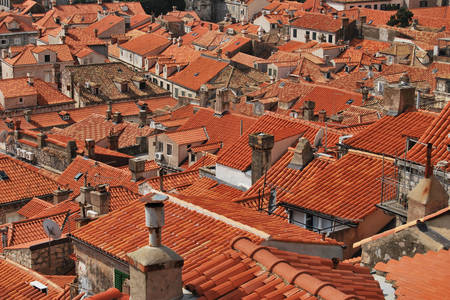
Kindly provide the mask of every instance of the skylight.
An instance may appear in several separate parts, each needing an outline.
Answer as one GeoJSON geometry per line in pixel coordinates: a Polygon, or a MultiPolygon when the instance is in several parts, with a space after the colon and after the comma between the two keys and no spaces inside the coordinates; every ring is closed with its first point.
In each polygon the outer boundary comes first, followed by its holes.
{"type": "Polygon", "coordinates": [[[352,99],[350,99],[345,103],[349,105],[353,103],[355,101],[352,99]]]}
{"type": "Polygon", "coordinates": [[[194,75],[195,77],[199,75],[198,71],[197,73],[194,73],[194,75]]]}
{"type": "Polygon", "coordinates": [[[9,178],[9,177],[6,173],[5,171],[1,170],[0,171],[0,180],[8,180],[9,178]]]}
{"type": "Polygon", "coordinates": [[[84,173],[80,172],[78,173],[74,176],[74,180],[77,181],[84,175],[82,174],[84,173]]]}

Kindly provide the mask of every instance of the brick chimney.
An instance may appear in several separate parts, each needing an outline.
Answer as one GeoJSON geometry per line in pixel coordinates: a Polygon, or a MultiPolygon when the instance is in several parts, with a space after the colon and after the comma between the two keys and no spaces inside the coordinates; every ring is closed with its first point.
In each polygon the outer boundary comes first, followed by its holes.
{"type": "Polygon", "coordinates": [[[112,121],[116,124],[122,123],[123,119],[121,113],[122,112],[117,111],[115,112],[114,113],[112,119],[112,121]]]}
{"type": "Polygon", "coordinates": [[[58,189],[53,192],[53,204],[56,205],[68,199],[71,192],[70,190],[65,190],[58,187],[58,189]]]}
{"type": "Polygon", "coordinates": [[[108,145],[108,149],[112,150],[117,151],[119,147],[119,135],[115,133],[114,132],[112,129],[107,137],[108,145]]]}
{"type": "Polygon", "coordinates": [[[318,121],[321,122],[326,122],[326,111],[322,109],[323,110],[319,111],[318,116],[319,114],[319,117],[318,121]]]}
{"type": "Polygon", "coordinates": [[[107,191],[105,183],[101,185],[98,185],[94,190],[90,192],[90,204],[92,205],[92,209],[99,215],[103,215],[109,213],[110,201],[110,193],[107,191]]]}
{"type": "Polygon", "coordinates": [[[36,137],[36,142],[39,149],[41,149],[45,147],[46,145],[46,140],[47,136],[43,133],[38,133],[36,137]]]}
{"type": "Polygon", "coordinates": [[[139,111],[139,127],[141,127],[141,128],[145,126],[146,124],[147,126],[147,111],[142,109],[140,110],[139,111]]]}
{"type": "Polygon", "coordinates": [[[226,88],[221,88],[216,91],[215,111],[215,115],[219,116],[223,116],[223,114],[227,111],[229,103],[228,98],[228,91],[230,91],[226,88]]]}
{"type": "Polygon", "coordinates": [[[271,163],[271,151],[274,145],[274,136],[272,135],[260,132],[260,133],[249,134],[249,145],[252,149],[252,161],[251,165],[252,181],[252,185],[262,176],[263,176],[265,172],[269,170],[271,163]]]}
{"type": "Polygon", "coordinates": [[[87,155],[87,157],[91,159],[95,159],[95,141],[92,139],[86,139],[85,141],[85,145],[86,151],[85,155],[87,155]]]}
{"type": "Polygon", "coordinates": [[[433,169],[431,163],[432,144],[430,142],[427,146],[427,159],[425,173],[425,177],[421,179],[418,183],[407,195],[408,202],[407,223],[424,217],[448,206],[448,202],[449,196],[444,188],[439,181],[433,174],[433,169]]]}
{"type": "Polygon", "coordinates": [[[108,101],[107,104],[106,116],[106,120],[111,120],[112,116],[112,102],[110,101],[108,101]]]}
{"type": "Polygon", "coordinates": [[[149,231],[149,245],[143,247],[133,252],[127,254],[129,263],[130,277],[130,299],[138,300],[155,299],[161,300],[180,299],[183,297],[182,286],[182,269],[184,262],[183,258],[169,248],[161,245],[161,230],[164,223],[164,202],[168,197],[161,194],[149,194],[140,199],[145,203],[145,213],[146,225],[149,231]]]}
{"type": "Polygon", "coordinates": [[[408,109],[415,107],[415,88],[411,86],[405,82],[406,83],[399,84],[387,85],[384,90],[383,100],[384,112],[387,115],[392,116],[396,116],[402,113],[408,109]]]}
{"type": "Polygon", "coordinates": [[[131,173],[132,177],[131,181],[132,180],[134,182],[138,181],[144,177],[145,168],[145,164],[146,160],[141,158],[134,158],[129,160],[129,169],[131,173]]]}
{"type": "Polygon", "coordinates": [[[303,119],[309,121],[314,121],[314,113],[315,103],[316,102],[307,100],[307,101],[304,102],[303,109],[304,107],[303,115],[303,119]]]}
{"type": "Polygon", "coordinates": [[[91,191],[95,190],[94,189],[93,187],[89,185],[85,185],[85,186],[80,187],[80,195],[81,196],[77,197],[76,202],[78,202],[80,206],[80,208],[81,218],[84,219],[86,218],[86,212],[85,207],[91,203],[91,191]]]}
{"type": "Polygon", "coordinates": [[[309,142],[306,138],[303,137],[299,139],[299,140],[294,151],[293,157],[288,165],[289,168],[293,169],[302,170],[308,163],[312,161],[314,157],[313,154],[313,150],[309,142]]]}

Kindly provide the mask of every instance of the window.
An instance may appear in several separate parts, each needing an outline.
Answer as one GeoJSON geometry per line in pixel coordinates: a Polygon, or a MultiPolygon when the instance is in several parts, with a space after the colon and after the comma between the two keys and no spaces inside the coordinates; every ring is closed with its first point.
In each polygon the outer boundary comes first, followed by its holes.
{"type": "Polygon", "coordinates": [[[130,278],[131,277],[127,274],[120,271],[116,269],[114,269],[114,284],[115,288],[116,288],[120,291],[122,291],[122,287],[125,280],[130,278]]]}
{"type": "Polygon", "coordinates": [[[97,95],[99,94],[99,89],[100,88],[96,87],[94,89],[94,94],[97,95]]]}
{"type": "Polygon", "coordinates": [[[179,92],[178,88],[175,88],[175,97],[178,97],[179,92]]]}
{"type": "Polygon", "coordinates": [[[293,37],[296,38],[297,38],[297,29],[293,29],[293,37]]]}
{"type": "Polygon", "coordinates": [[[67,91],[70,91],[71,90],[71,86],[69,85],[67,85],[66,88],[67,91]]]}
{"type": "Polygon", "coordinates": [[[268,69],[268,75],[271,76],[272,74],[272,69],[268,69]]]}
{"type": "Polygon", "coordinates": [[[317,34],[316,32],[313,32],[312,37],[313,40],[316,40],[317,34]]]}
{"type": "Polygon", "coordinates": [[[163,152],[163,143],[158,141],[156,144],[156,152],[163,152]]]}
{"type": "Polygon", "coordinates": [[[173,149],[172,144],[167,144],[167,155],[172,155],[172,151],[173,149]]]}
{"type": "Polygon", "coordinates": [[[276,78],[277,76],[277,71],[275,68],[273,71],[273,77],[276,78]]]}
{"type": "Polygon", "coordinates": [[[18,102],[21,103],[23,103],[23,98],[19,98],[18,102]]]}
{"type": "Polygon", "coordinates": [[[21,43],[21,39],[19,38],[15,38],[14,41],[15,46],[16,45],[20,45],[21,43]]]}
{"type": "Polygon", "coordinates": [[[7,44],[7,40],[1,40],[1,44],[3,45],[7,44]]]}
{"type": "Polygon", "coordinates": [[[305,225],[307,229],[312,230],[313,228],[313,216],[310,214],[306,214],[305,219],[305,225]]]}
{"type": "Polygon", "coordinates": [[[190,93],[188,93],[188,97],[191,98],[192,98],[192,94],[190,93]]]}
{"type": "Polygon", "coordinates": [[[333,42],[333,35],[328,35],[328,42],[331,43],[333,42]]]}
{"type": "Polygon", "coordinates": [[[376,4],[375,3],[373,8],[375,9],[378,9],[378,5],[376,4]]]}
{"type": "Polygon", "coordinates": [[[140,90],[144,90],[146,88],[146,84],[145,81],[141,81],[143,82],[139,82],[139,88],[140,90]]]}
{"type": "Polygon", "coordinates": [[[365,5],[365,8],[371,9],[371,5],[365,5]]]}
{"type": "Polygon", "coordinates": [[[163,86],[163,81],[161,79],[160,84],[161,89],[163,86]]]}
{"type": "Polygon", "coordinates": [[[166,88],[168,90],[170,90],[170,85],[171,84],[167,83],[166,88]]]}
{"type": "Polygon", "coordinates": [[[380,81],[379,81],[377,85],[377,88],[379,93],[383,93],[384,89],[384,83],[380,81]]]}
{"type": "Polygon", "coordinates": [[[45,55],[44,58],[45,63],[46,62],[50,62],[50,55],[45,55]]]}
{"type": "Polygon", "coordinates": [[[427,7],[428,6],[427,1],[420,1],[419,4],[420,7],[427,7]]]}
{"type": "Polygon", "coordinates": [[[195,162],[196,160],[196,158],[195,153],[190,153],[190,160],[191,162],[195,162]]]}
{"type": "Polygon", "coordinates": [[[185,91],[182,91],[181,94],[182,97],[186,96],[185,95],[185,91]]]}

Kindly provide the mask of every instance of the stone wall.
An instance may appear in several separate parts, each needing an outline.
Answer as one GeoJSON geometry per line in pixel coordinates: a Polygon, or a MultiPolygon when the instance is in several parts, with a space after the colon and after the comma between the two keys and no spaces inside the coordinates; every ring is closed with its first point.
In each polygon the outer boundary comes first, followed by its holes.
{"type": "Polygon", "coordinates": [[[69,258],[69,255],[73,253],[73,248],[70,239],[66,238],[55,240],[50,242],[46,242],[22,249],[4,249],[4,255],[8,258],[24,266],[46,275],[63,275],[73,273],[74,265],[73,260],[69,258]]]}

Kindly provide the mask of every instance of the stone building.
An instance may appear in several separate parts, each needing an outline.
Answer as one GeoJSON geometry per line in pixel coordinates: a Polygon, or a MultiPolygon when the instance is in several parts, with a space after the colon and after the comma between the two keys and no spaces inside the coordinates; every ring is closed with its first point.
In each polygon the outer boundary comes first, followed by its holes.
{"type": "Polygon", "coordinates": [[[35,44],[37,39],[39,38],[39,32],[33,25],[33,20],[31,16],[25,15],[20,15],[13,13],[4,13],[0,18],[0,24],[4,29],[0,35],[0,49],[5,49],[11,46],[21,46],[29,44],[35,44]]]}

